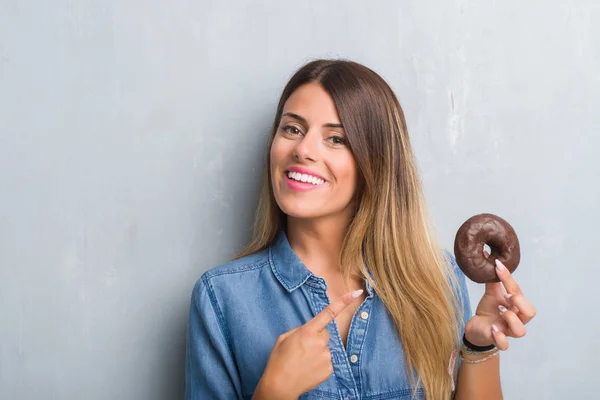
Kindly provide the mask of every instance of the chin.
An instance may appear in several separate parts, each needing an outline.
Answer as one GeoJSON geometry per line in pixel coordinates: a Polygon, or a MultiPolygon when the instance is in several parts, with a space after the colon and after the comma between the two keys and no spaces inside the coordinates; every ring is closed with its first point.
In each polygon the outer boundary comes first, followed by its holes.
{"type": "Polygon", "coordinates": [[[287,216],[300,219],[308,219],[320,217],[324,215],[322,207],[315,206],[314,202],[311,204],[306,204],[306,202],[285,202],[285,200],[282,204],[278,204],[280,208],[287,216]]]}

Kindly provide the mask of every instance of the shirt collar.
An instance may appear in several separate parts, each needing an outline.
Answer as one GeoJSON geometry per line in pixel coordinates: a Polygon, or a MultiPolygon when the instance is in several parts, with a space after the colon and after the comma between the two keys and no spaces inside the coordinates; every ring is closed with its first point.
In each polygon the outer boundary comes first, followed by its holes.
{"type": "MultiPolygon", "coordinates": [[[[293,250],[290,245],[285,233],[282,229],[278,233],[273,243],[269,249],[269,259],[272,271],[278,280],[289,293],[293,291],[302,285],[311,277],[316,276],[306,267],[293,250]]],[[[368,280],[364,278],[368,294],[372,295],[372,288],[368,280]]],[[[367,266],[367,272],[372,280],[373,277],[367,266]]]]}
{"type": "Polygon", "coordinates": [[[281,284],[285,287],[288,292],[291,292],[300,286],[313,275],[306,267],[298,257],[291,247],[285,233],[282,229],[277,235],[269,250],[269,258],[272,270],[275,275],[281,284]]]}

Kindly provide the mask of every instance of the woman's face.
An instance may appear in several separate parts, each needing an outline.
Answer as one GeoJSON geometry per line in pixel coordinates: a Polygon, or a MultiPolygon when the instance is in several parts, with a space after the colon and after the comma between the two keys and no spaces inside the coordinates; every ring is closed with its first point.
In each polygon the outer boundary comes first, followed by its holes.
{"type": "Polygon", "coordinates": [[[300,86],[295,90],[285,103],[281,119],[270,150],[271,183],[276,201],[283,212],[289,216],[299,218],[313,218],[335,216],[350,218],[354,208],[353,198],[357,184],[357,170],[355,160],[347,144],[346,138],[333,99],[319,84],[311,83],[300,86]]]}

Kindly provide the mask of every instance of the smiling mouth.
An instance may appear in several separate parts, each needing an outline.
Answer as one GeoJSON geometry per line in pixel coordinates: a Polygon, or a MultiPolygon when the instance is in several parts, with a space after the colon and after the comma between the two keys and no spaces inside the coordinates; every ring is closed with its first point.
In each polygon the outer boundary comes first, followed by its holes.
{"type": "Polygon", "coordinates": [[[285,172],[286,176],[290,179],[299,182],[304,183],[308,183],[316,186],[324,184],[325,182],[324,180],[314,176],[306,174],[302,174],[298,172],[288,171],[285,172]]]}

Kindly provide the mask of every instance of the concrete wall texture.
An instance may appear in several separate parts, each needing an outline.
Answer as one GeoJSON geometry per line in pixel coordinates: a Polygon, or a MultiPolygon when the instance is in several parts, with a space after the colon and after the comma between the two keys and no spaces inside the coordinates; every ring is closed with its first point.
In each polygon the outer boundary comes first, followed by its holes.
{"type": "MultiPolygon", "coordinates": [[[[506,399],[598,399],[595,377],[600,347],[596,301],[600,273],[595,260],[600,193],[600,3],[594,0],[468,1],[234,1],[140,0],[34,1],[0,0],[0,399],[174,399],[183,397],[185,332],[191,287],[204,271],[229,259],[248,238],[261,178],[266,139],[280,91],[294,70],[310,59],[322,57],[349,58],[373,68],[389,82],[403,105],[429,202],[443,245],[451,250],[456,229],[471,215],[489,211],[509,220],[519,235],[524,256],[515,277],[539,311],[525,338],[511,341],[511,349],[502,355],[502,380],[506,399]]],[[[471,282],[469,289],[475,306],[483,288],[471,282]]]]}

